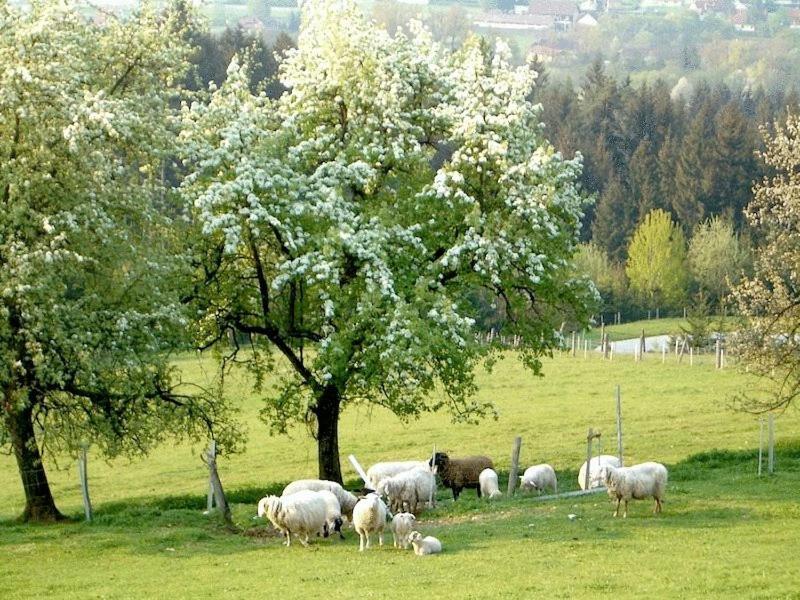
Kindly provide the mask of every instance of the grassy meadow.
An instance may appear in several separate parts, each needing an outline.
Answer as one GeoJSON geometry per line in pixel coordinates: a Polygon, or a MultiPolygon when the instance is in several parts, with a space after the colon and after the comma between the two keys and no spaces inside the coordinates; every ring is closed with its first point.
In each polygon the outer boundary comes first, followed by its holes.
{"type": "MultiPolygon", "coordinates": [[[[558,356],[545,362],[545,377],[537,378],[524,371],[510,352],[491,374],[480,373],[480,397],[496,402],[498,418],[475,425],[453,424],[444,413],[403,424],[382,409],[351,405],[340,426],[343,469],[354,486],[358,482],[345,456],[353,452],[365,466],[381,459],[424,458],[433,444],[454,454],[486,453],[494,459],[504,489],[514,435],[522,435],[522,466],[548,461],[557,469],[560,490],[577,489],[576,472],[585,455],[585,435],[589,426],[603,433],[602,451],[615,453],[614,386],[622,388],[626,463],[658,459],[671,469],[664,514],[653,518],[651,501],[632,503],[627,520],[611,518],[612,505],[604,494],[546,502],[520,496],[489,503],[466,491],[455,505],[448,491],[439,489],[440,506],[420,517],[420,530],[443,540],[442,556],[421,557],[386,546],[359,555],[356,536],[350,529],[347,540],[316,540],[310,548],[284,548],[269,527],[252,519],[258,498],[293,479],[316,476],[316,447],[302,428],[289,437],[270,437],[257,416],[261,404],[241,378],[228,390],[250,432],[246,452],[219,459],[220,473],[242,534],[226,533],[216,517],[203,516],[207,477],[198,446],[183,444],[160,448],[145,460],[104,462],[90,452],[89,475],[96,520],[48,526],[21,526],[12,521],[24,504],[13,458],[0,455],[0,587],[4,598],[64,597],[107,598],[239,597],[330,598],[409,596],[478,598],[483,597],[695,597],[800,598],[796,574],[800,569],[800,417],[796,410],[777,417],[777,475],[757,479],[758,420],[729,410],[729,398],[738,391],[757,389],[757,383],[733,370],[715,371],[712,356],[697,357],[693,366],[652,355],[637,365],[629,355],[613,359],[558,356]]],[[[48,463],[53,490],[61,510],[78,518],[82,512],[76,464],[65,456],[48,463]]],[[[187,376],[202,378],[212,363],[186,357],[180,363],[187,376]]]]}

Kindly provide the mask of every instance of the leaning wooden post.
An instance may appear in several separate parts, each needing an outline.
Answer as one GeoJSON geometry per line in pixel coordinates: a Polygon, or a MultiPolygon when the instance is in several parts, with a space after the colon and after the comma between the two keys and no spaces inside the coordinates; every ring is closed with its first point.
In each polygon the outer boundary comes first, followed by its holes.
{"type": "Polygon", "coordinates": [[[770,475],[774,473],[774,414],[770,413],[768,416],[768,472],[770,475]]]}
{"type": "Polygon", "coordinates": [[[607,332],[604,336],[603,355],[605,359],[608,359],[608,357],[610,349],[609,334],[607,332]]]}
{"type": "MultiPolygon", "coordinates": [[[[211,513],[214,507],[214,493],[213,486],[211,481],[211,477],[209,475],[209,481],[207,497],[207,506],[206,513],[211,513]]],[[[211,440],[208,451],[208,455],[216,459],[216,440],[211,440]]]]}
{"type": "Polygon", "coordinates": [[[762,467],[763,445],[763,438],[764,422],[763,418],[759,418],[759,443],[758,462],[758,466],[757,475],[760,477],[762,474],[762,467]]]}
{"type": "Polygon", "coordinates": [[[229,527],[233,527],[233,523],[230,509],[218,473],[216,461],[216,456],[212,456],[210,451],[205,452],[205,460],[209,470],[210,480],[213,491],[214,499],[222,515],[225,522],[229,527]]]}
{"type": "Polygon", "coordinates": [[[620,462],[620,466],[624,466],[623,461],[623,431],[622,426],[621,403],[621,393],[620,386],[619,383],[616,387],[616,408],[617,430],[617,443],[618,457],[620,462]]]}
{"type": "Polygon", "coordinates": [[[93,514],[89,493],[88,482],[88,473],[87,469],[88,459],[87,454],[88,444],[82,443],[78,461],[79,471],[79,475],[85,518],[87,522],[91,522],[93,514]]]}
{"type": "Polygon", "coordinates": [[[510,468],[507,492],[508,497],[511,497],[514,493],[516,487],[516,483],[518,475],[519,465],[519,460],[522,438],[518,435],[514,440],[511,459],[511,468],[510,468]]]}

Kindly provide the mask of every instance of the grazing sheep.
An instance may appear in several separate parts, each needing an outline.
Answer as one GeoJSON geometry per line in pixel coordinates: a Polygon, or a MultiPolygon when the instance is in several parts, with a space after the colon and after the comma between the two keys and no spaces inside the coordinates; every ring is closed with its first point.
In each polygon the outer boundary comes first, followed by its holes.
{"type": "Polygon", "coordinates": [[[374,489],[376,489],[383,480],[403,472],[417,468],[426,467],[427,461],[395,461],[393,462],[380,462],[373,465],[367,470],[366,474],[374,489]]]}
{"type": "Polygon", "coordinates": [[[379,545],[383,546],[383,531],[386,524],[387,512],[387,508],[377,493],[371,493],[359,500],[353,510],[353,524],[356,531],[359,535],[360,541],[359,552],[370,546],[370,534],[375,531],[378,535],[379,545]]]}
{"type": "Polygon", "coordinates": [[[390,528],[393,534],[394,547],[406,549],[409,543],[408,535],[413,531],[416,524],[416,518],[412,513],[404,512],[395,515],[390,524],[390,528]]]}
{"type": "Polygon", "coordinates": [[[395,512],[399,512],[407,510],[417,515],[431,498],[435,499],[436,489],[435,476],[426,463],[424,467],[402,472],[394,476],[382,480],[376,488],[379,495],[388,497],[390,509],[395,512]]]}
{"type": "Polygon", "coordinates": [[[548,464],[539,464],[527,468],[522,476],[520,476],[520,489],[524,491],[536,490],[541,492],[549,488],[553,489],[553,494],[557,494],[557,480],[555,472],[552,466],[548,464]]]}
{"type": "Polygon", "coordinates": [[[479,478],[481,471],[493,468],[493,463],[491,459],[485,456],[471,456],[452,460],[446,453],[437,452],[430,462],[431,466],[436,465],[444,487],[452,488],[454,499],[456,501],[463,488],[476,488],[477,496],[481,497],[480,483],[479,478]]]}
{"type": "Polygon", "coordinates": [[[334,532],[338,532],[340,539],[345,539],[341,529],[343,523],[340,504],[335,494],[327,490],[321,490],[316,492],[325,500],[327,508],[326,517],[326,523],[323,529],[323,536],[326,538],[334,532]]]}
{"type": "Polygon", "coordinates": [[[442,546],[440,541],[436,538],[431,536],[427,536],[423,538],[421,533],[417,531],[414,531],[409,534],[409,540],[414,548],[415,554],[420,556],[438,553],[442,552],[442,546]]]}
{"type": "Polygon", "coordinates": [[[285,546],[291,546],[291,533],[295,534],[304,546],[308,545],[309,535],[318,532],[327,526],[328,506],[324,497],[315,491],[304,490],[293,494],[281,497],[273,496],[265,497],[260,500],[258,506],[258,517],[266,516],[274,526],[286,536],[285,546]]]}
{"type": "Polygon", "coordinates": [[[479,475],[479,479],[481,494],[491,499],[500,498],[502,494],[499,489],[497,473],[492,469],[486,468],[479,475]]]}
{"type": "Polygon", "coordinates": [[[614,517],[618,516],[619,507],[622,500],[625,504],[623,518],[627,517],[628,500],[633,499],[645,499],[651,497],[655,500],[654,514],[661,512],[668,475],[666,467],[660,463],[652,462],[647,462],[628,467],[619,467],[607,466],[604,470],[604,480],[609,496],[617,501],[614,517]]]}
{"type": "Polygon", "coordinates": [[[352,521],[352,511],[358,499],[355,495],[345,489],[338,483],[326,480],[321,480],[308,479],[304,480],[298,480],[288,484],[282,493],[282,496],[290,495],[302,490],[310,490],[315,491],[326,490],[332,492],[336,497],[339,502],[342,514],[352,521]]]}
{"type": "MultiPolygon", "coordinates": [[[[591,459],[590,468],[590,474],[589,489],[605,486],[604,482],[603,467],[607,466],[616,467],[620,467],[621,463],[617,457],[610,455],[599,455],[591,459]]],[[[578,478],[578,482],[581,490],[588,489],[585,487],[586,463],[585,461],[580,468],[578,478]]]]}

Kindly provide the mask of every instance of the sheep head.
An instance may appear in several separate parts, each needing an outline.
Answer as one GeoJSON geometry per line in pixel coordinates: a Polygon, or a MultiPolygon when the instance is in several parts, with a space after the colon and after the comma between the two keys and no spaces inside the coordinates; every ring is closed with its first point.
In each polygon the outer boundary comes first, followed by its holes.
{"type": "Polygon", "coordinates": [[[445,453],[440,452],[436,452],[433,458],[428,461],[429,466],[434,467],[434,466],[439,468],[446,469],[446,467],[449,462],[449,456],[445,453]]]}

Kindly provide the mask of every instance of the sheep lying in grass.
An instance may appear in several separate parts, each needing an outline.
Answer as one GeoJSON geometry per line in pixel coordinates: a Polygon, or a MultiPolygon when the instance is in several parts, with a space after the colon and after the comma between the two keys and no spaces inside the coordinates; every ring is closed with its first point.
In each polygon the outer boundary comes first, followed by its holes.
{"type": "Polygon", "coordinates": [[[493,469],[493,463],[491,459],[485,456],[471,456],[457,459],[451,458],[445,453],[437,452],[430,462],[431,466],[436,465],[444,487],[450,487],[456,501],[463,488],[475,488],[479,499],[481,494],[479,475],[485,469],[493,469]]]}
{"type": "Polygon", "coordinates": [[[274,496],[265,497],[260,500],[258,506],[258,517],[266,516],[274,526],[286,536],[285,546],[291,546],[291,534],[295,534],[304,546],[308,546],[309,536],[322,530],[327,527],[328,505],[324,497],[315,491],[304,490],[290,495],[280,497],[274,496]]]}
{"type": "Polygon", "coordinates": [[[402,472],[396,475],[382,480],[378,485],[376,490],[380,495],[388,497],[390,509],[395,512],[409,511],[417,515],[431,498],[435,506],[435,499],[436,489],[435,476],[426,463],[424,467],[402,472]]]}
{"type": "Polygon", "coordinates": [[[360,541],[359,551],[362,551],[370,547],[370,534],[374,532],[378,534],[379,546],[383,546],[383,531],[386,525],[387,513],[387,508],[377,493],[370,493],[366,497],[359,500],[353,510],[353,524],[356,531],[359,535],[360,541]]]}
{"type": "Polygon", "coordinates": [[[413,513],[404,512],[395,514],[390,524],[390,528],[393,534],[394,547],[406,549],[409,543],[409,535],[413,530],[416,525],[416,518],[413,513]]]}
{"type": "Polygon", "coordinates": [[[409,534],[409,539],[414,549],[415,555],[426,555],[438,553],[442,552],[442,546],[440,541],[436,538],[431,536],[427,536],[423,538],[421,533],[417,531],[414,531],[409,534]]]}
{"type": "Polygon", "coordinates": [[[523,491],[543,491],[547,489],[552,489],[553,493],[557,495],[557,480],[555,472],[552,466],[548,464],[539,464],[527,468],[522,476],[520,476],[520,489],[523,491]]]}
{"type": "Polygon", "coordinates": [[[418,468],[426,468],[428,463],[425,461],[395,461],[393,462],[380,462],[373,465],[367,470],[366,474],[374,489],[378,487],[382,481],[406,471],[418,468]]]}
{"type": "Polygon", "coordinates": [[[492,469],[488,468],[481,471],[479,475],[479,481],[481,494],[491,499],[500,498],[502,494],[499,489],[498,478],[498,474],[492,469]]]}
{"type": "Polygon", "coordinates": [[[291,483],[283,490],[282,496],[290,495],[303,490],[308,490],[315,491],[326,490],[332,492],[336,497],[339,503],[342,514],[352,521],[352,511],[358,500],[356,496],[343,488],[339,483],[331,481],[325,480],[305,479],[307,480],[298,480],[291,483]]]}
{"type": "Polygon", "coordinates": [[[651,497],[655,500],[654,514],[661,512],[668,475],[666,467],[660,463],[652,462],[647,462],[628,467],[618,467],[608,466],[604,467],[604,480],[609,496],[617,501],[614,516],[618,516],[620,501],[624,502],[624,509],[623,518],[627,518],[628,501],[632,499],[645,499],[651,497]]]}
{"type": "MultiPolygon", "coordinates": [[[[602,468],[606,466],[616,467],[620,467],[621,463],[617,457],[610,455],[599,455],[591,459],[590,467],[590,474],[589,489],[605,486],[602,468]]],[[[578,482],[581,490],[587,489],[585,485],[585,479],[587,462],[584,462],[580,468],[578,478],[578,482]]]]}
{"type": "Polygon", "coordinates": [[[327,508],[326,515],[326,522],[322,534],[326,538],[334,532],[338,532],[340,539],[345,539],[341,530],[343,522],[341,511],[340,504],[335,494],[327,490],[321,490],[316,492],[325,500],[327,508]]]}

